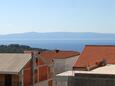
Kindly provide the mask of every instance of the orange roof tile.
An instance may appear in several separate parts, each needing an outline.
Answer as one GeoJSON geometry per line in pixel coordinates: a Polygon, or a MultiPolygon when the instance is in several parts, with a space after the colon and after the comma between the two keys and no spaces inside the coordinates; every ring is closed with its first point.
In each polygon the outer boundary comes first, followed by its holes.
{"type": "Polygon", "coordinates": [[[55,58],[56,59],[61,59],[70,58],[71,57],[80,55],[80,53],[76,51],[62,51],[58,50],[56,51],[46,51],[41,53],[40,55],[43,57],[51,59],[55,58]]]}
{"type": "Polygon", "coordinates": [[[86,45],[84,49],[76,63],[74,64],[74,68],[81,68],[94,65],[100,61],[105,60],[107,60],[105,61],[109,64],[115,64],[115,45],[86,45]]]}

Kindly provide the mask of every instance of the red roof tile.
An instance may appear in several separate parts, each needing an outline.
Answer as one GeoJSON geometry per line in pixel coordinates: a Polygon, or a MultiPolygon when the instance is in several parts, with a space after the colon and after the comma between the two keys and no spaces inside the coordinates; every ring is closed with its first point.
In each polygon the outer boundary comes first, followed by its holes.
{"type": "Polygon", "coordinates": [[[94,65],[103,60],[107,60],[105,61],[109,64],[115,64],[115,46],[113,45],[86,45],[84,49],[76,63],[75,62],[74,68],[81,68],[94,65]]]}
{"type": "Polygon", "coordinates": [[[57,59],[61,59],[70,58],[71,57],[80,55],[80,53],[76,51],[63,51],[57,50],[59,51],[46,51],[41,53],[40,55],[43,57],[51,59],[56,58],[57,59]]]}

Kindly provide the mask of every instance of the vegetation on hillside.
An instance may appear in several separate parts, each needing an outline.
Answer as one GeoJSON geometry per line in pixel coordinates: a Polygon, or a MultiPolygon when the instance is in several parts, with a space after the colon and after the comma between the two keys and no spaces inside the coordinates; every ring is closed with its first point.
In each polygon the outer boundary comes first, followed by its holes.
{"type": "Polygon", "coordinates": [[[46,51],[48,49],[35,48],[29,47],[31,46],[23,45],[15,44],[12,44],[8,45],[0,45],[0,53],[22,53],[27,50],[35,50],[42,51],[46,51]]]}

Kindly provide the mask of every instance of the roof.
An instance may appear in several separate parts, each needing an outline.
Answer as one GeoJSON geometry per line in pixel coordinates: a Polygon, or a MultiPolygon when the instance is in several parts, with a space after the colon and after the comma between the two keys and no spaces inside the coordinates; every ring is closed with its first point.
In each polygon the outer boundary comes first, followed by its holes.
{"type": "Polygon", "coordinates": [[[76,71],[68,71],[55,75],[58,76],[74,76],[76,71]]]}
{"type": "Polygon", "coordinates": [[[75,76],[75,74],[90,74],[103,75],[115,75],[115,65],[109,65],[111,64],[101,67],[95,69],[90,71],[67,71],[57,75],[58,76],[75,76]]]}
{"type": "Polygon", "coordinates": [[[99,74],[106,74],[115,75],[115,65],[105,65],[107,66],[100,67],[93,70],[92,69],[92,73],[99,74]]]}
{"type": "Polygon", "coordinates": [[[41,53],[40,55],[43,57],[53,59],[62,59],[71,58],[71,57],[80,55],[80,53],[76,51],[66,51],[56,50],[58,51],[54,50],[56,51],[46,51],[41,53]]]}
{"type": "Polygon", "coordinates": [[[0,74],[17,74],[19,71],[20,73],[20,71],[26,64],[31,58],[31,54],[13,54],[3,53],[5,54],[0,54],[0,74]]]}
{"type": "Polygon", "coordinates": [[[78,68],[81,67],[79,68],[90,66],[95,65],[99,62],[103,60],[106,60],[107,64],[115,64],[115,45],[86,45],[83,51],[75,64],[74,63],[74,68],[78,68]]]}

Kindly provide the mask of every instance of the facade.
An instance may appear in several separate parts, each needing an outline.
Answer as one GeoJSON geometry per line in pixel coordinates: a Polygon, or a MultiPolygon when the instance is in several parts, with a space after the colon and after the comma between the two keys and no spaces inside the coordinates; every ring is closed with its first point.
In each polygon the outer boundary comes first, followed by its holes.
{"type": "MultiPolygon", "coordinates": [[[[47,62],[44,63],[42,60],[39,60],[39,86],[52,86],[53,76],[54,76],[54,67],[53,67],[53,63],[51,59],[47,59],[47,62]],[[48,63],[47,63],[48,62],[48,63]]],[[[43,58],[43,57],[42,57],[43,58]]],[[[45,60],[46,60],[46,59],[45,60]]]]}
{"type": "Polygon", "coordinates": [[[89,74],[87,75],[85,74],[84,76],[83,74],[78,76],[77,75],[74,77],[69,77],[68,84],[68,86],[77,86],[75,85],[80,86],[115,86],[115,75],[104,75],[106,76],[100,75],[96,75],[98,74],[94,75],[89,74]],[[104,78],[105,76],[106,78],[107,79],[104,78]]]}
{"type": "Polygon", "coordinates": [[[25,72],[24,75],[25,73],[24,77],[25,75],[25,80],[26,82],[24,86],[30,86],[32,85],[30,85],[31,81],[34,81],[31,83],[34,83],[32,86],[35,86],[33,85],[38,86],[52,86],[53,74],[53,63],[51,59],[45,58],[41,56],[40,57],[40,52],[36,51],[25,51],[25,53],[31,53],[33,57],[33,60],[29,61],[31,62],[27,64],[25,68],[25,72]],[[28,76],[32,73],[31,72],[33,72],[33,75],[32,76],[28,76]],[[32,68],[32,71],[31,70],[32,68]]]}
{"type": "Polygon", "coordinates": [[[0,86],[20,86],[20,85],[19,82],[20,84],[19,79],[19,75],[13,74],[0,74],[0,86]]]}

